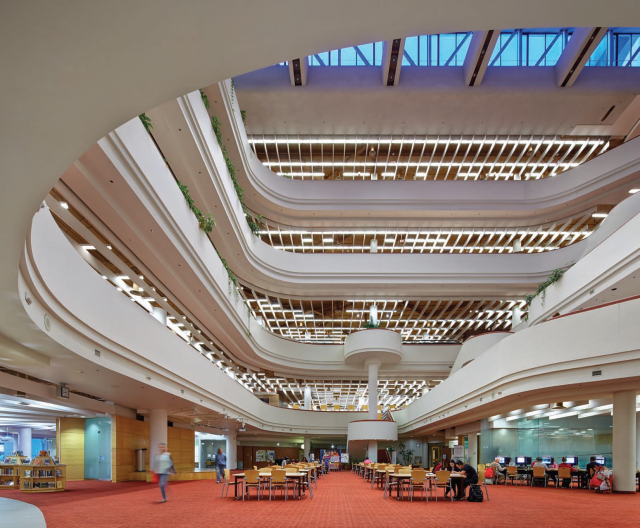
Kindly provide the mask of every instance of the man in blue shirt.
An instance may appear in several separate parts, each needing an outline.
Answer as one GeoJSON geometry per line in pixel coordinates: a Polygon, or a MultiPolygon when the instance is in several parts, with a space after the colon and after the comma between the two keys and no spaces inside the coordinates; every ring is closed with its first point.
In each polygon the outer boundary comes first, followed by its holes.
{"type": "Polygon", "coordinates": [[[220,483],[221,477],[224,478],[224,470],[226,469],[227,459],[226,455],[223,452],[221,448],[219,448],[217,453],[215,457],[215,462],[217,470],[217,483],[220,483]]]}

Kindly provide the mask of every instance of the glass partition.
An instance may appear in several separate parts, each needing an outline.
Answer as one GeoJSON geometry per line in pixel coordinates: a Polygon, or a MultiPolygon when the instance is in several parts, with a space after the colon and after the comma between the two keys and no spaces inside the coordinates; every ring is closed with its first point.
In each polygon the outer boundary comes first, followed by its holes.
{"type": "Polygon", "coordinates": [[[111,480],[111,417],[100,417],[85,420],[85,479],[92,479],[111,480]]]}

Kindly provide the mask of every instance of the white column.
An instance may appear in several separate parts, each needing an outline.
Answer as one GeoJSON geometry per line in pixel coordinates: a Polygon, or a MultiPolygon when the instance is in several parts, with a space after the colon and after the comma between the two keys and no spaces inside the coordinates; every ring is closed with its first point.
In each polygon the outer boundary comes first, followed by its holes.
{"type": "Polygon", "coordinates": [[[478,462],[477,443],[478,433],[468,433],[468,456],[470,465],[477,469],[478,462]]]}
{"type": "Polygon", "coordinates": [[[370,420],[377,420],[378,392],[377,393],[378,377],[378,372],[381,362],[372,361],[367,363],[368,369],[369,406],[368,415],[370,420]]]}
{"type": "Polygon", "coordinates": [[[378,447],[378,442],[376,441],[371,441],[371,439],[368,443],[368,456],[371,461],[372,462],[377,463],[378,447]]]}
{"type": "Polygon", "coordinates": [[[614,492],[623,493],[635,493],[636,487],[635,480],[635,467],[634,463],[636,455],[636,391],[613,392],[613,443],[614,477],[613,482],[614,492]]]}
{"type": "Polygon", "coordinates": [[[22,451],[23,455],[28,458],[32,458],[32,429],[27,427],[17,428],[18,434],[18,444],[16,450],[22,451]]]}
{"type": "MultiPolygon", "coordinates": [[[[234,431],[230,431],[226,437],[226,445],[227,467],[229,469],[237,469],[237,433],[234,431]]],[[[247,469],[252,469],[250,468],[244,468],[247,469]]]]}
{"type": "Polygon", "coordinates": [[[310,449],[311,441],[309,436],[304,436],[303,440],[304,444],[303,453],[304,451],[304,455],[309,461],[310,459],[310,449]]]}
{"type": "Polygon", "coordinates": [[[312,410],[312,406],[311,389],[309,386],[305,386],[304,389],[304,407],[302,407],[306,410],[312,410]]]}
{"type": "Polygon", "coordinates": [[[515,239],[513,243],[513,252],[515,253],[520,252],[522,251],[521,244],[521,240],[519,239],[515,239]]]}
{"type": "Polygon", "coordinates": [[[636,412],[636,467],[640,467],[640,412],[636,412]]]}
{"type": "Polygon", "coordinates": [[[152,314],[154,318],[160,322],[165,326],[167,325],[167,311],[162,308],[158,307],[153,307],[153,311],[152,314]]]}
{"type": "Polygon", "coordinates": [[[149,426],[150,424],[149,431],[150,436],[149,441],[150,445],[149,462],[150,466],[152,466],[158,451],[158,445],[162,443],[167,444],[167,439],[168,435],[167,428],[167,411],[162,409],[151,409],[149,415],[150,419],[149,426]]]}
{"type": "Polygon", "coordinates": [[[512,324],[511,328],[513,329],[521,323],[521,312],[519,307],[515,306],[512,310],[512,324]]]}
{"type": "Polygon", "coordinates": [[[378,251],[378,242],[375,238],[371,240],[370,245],[370,253],[377,253],[378,251]]]}

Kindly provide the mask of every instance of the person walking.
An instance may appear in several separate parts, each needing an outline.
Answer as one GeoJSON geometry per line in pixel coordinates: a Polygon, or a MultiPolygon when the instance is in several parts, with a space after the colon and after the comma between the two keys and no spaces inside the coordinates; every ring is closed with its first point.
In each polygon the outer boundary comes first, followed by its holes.
{"type": "Polygon", "coordinates": [[[158,453],[155,458],[153,470],[158,476],[158,480],[162,498],[163,499],[158,502],[163,503],[167,501],[166,492],[166,487],[170,474],[176,474],[176,472],[174,464],[170,454],[167,450],[167,445],[161,442],[158,446],[158,453]]]}
{"type": "Polygon", "coordinates": [[[227,458],[220,447],[215,457],[215,462],[217,470],[217,483],[220,483],[222,477],[224,479],[224,471],[226,468],[227,462],[227,458]]]}

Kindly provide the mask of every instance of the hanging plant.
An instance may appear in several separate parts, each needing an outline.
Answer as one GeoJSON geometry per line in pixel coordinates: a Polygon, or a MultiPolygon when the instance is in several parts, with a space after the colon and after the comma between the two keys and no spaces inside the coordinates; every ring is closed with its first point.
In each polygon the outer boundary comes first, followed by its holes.
{"type": "Polygon", "coordinates": [[[205,107],[207,110],[210,109],[210,104],[207,96],[203,90],[201,88],[200,90],[200,94],[205,107]]]}
{"type": "Polygon", "coordinates": [[[147,132],[150,133],[151,129],[153,128],[151,120],[145,113],[139,114],[139,118],[147,132]]]}
{"type": "Polygon", "coordinates": [[[246,119],[247,115],[246,110],[240,110],[242,121],[246,128],[246,119]]]}
{"type": "Polygon", "coordinates": [[[199,210],[190,194],[187,186],[178,181],[178,185],[190,209],[193,213],[198,221],[200,227],[205,233],[210,234],[215,224],[214,218],[212,214],[206,215],[199,210]]]}
{"type": "Polygon", "coordinates": [[[232,107],[234,103],[235,89],[235,82],[233,78],[231,78],[231,103],[232,107]]]}
{"type": "Polygon", "coordinates": [[[538,285],[536,293],[531,295],[527,295],[525,299],[528,307],[529,307],[535,298],[539,295],[541,296],[541,303],[543,307],[546,299],[546,289],[553,284],[559,281],[565,273],[573,264],[566,269],[559,268],[552,271],[548,279],[538,285]]]}

